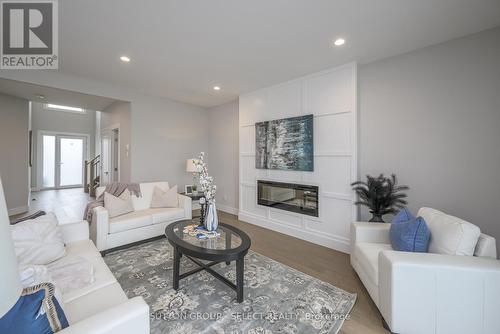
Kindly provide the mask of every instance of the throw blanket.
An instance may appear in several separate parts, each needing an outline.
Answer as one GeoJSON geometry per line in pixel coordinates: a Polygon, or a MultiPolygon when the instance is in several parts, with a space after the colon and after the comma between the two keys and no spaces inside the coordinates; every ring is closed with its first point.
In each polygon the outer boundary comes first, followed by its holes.
{"type": "Polygon", "coordinates": [[[127,190],[139,197],[141,196],[140,185],[137,183],[126,183],[114,182],[107,185],[106,186],[104,191],[97,199],[88,203],[85,209],[84,215],[84,219],[91,223],[92,221],[93,209],[100,206],[104,206],[104,192],[108,192],[112,195],[118,197],[126,190],[127,190]]]}

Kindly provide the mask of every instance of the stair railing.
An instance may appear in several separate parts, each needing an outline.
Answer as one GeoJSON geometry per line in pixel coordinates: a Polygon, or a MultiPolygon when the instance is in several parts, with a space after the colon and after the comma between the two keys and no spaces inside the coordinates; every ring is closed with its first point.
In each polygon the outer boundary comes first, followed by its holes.
{"type": "Polygon", "coordinates": [[[84,177],[84,192],[89,194],[90,196],[95,197],[95,193],[96,189],[100,184],[100,180],[101,166],[100,155],[97,156],[90,160],[86,160],[84,163],[84,170],[85,168],[84,177]]]}

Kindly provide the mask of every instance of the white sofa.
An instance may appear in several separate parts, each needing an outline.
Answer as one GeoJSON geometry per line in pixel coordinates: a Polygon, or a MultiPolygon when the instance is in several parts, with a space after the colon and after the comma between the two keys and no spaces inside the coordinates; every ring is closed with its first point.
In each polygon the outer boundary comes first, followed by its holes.
{"type": "Polygon", "coordinates": [[[380,223],[354,222],[351,226],[351,263],[383,317],[392,332],[403,334],[436,334],[453,333],[496,334],[500,333],[500,317],[497,312],[500,308],[500,261],[496,260],[496,242],[494,238],[481,233],[479,238],[466,240],[464,222],[458,218],[444,214],[429,208],[421,208],[417,214],[427,220],[432,221],[431,236],[431,243],[439,242],[432,239],[433,229],[436,238],[440,236],[453,240],[440,240],[451,244],[466,243],[476,239],[477,245],[471,247],[475,256],[451,255],[432,253],[420,253],[400,252],[392,250],[389,237],[390,224],[380,223]],[[449,225],[459,233],[435,230],[449,225]]]}
{"type": "MultiPolygon", "coordinates": [[[[150,208],[151,201],[154,189],[156,186],[164,190],[168,190],[169,186],[168,182],[151,182],[140,184],[142,196],[138,197],[132,194],[132,199],[134,208],[134,212],[112,218],[109,218],[108,211],[103,207],[98,207],[94,209],[92,221],[90,225],[90,230],[91,238],[94,242],[98,250],[102,252],[121,246],[148,239],[159,236],[164,235],[165,227],[169,224],[176,221],[192,218],[191,198],[178,194],[179,205],[175,208],[150,208]]],[[[96,189],[96,196],[99,197],[104,191],[105,187],[100,187],[96,189]]]]}
{"type": "Polygon", "coordinates": [[[94,281],[91,285],[63,294],[63,309],[70,325],[58,333],[64,334],[150,334],[149,307],[140,296],[128,299],[121,287],[103,260],[99,252],[89,238],[89,230],[87,221],[77,223],[60,225],[66,247],[66,256],[77,255],[84,258],[92,263],[94,271],[94,281]]]}

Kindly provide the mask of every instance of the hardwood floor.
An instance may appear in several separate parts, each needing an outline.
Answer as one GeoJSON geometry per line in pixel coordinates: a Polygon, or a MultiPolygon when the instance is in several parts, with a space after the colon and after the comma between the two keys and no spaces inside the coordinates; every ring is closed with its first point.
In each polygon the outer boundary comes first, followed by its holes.
{"type": "MultiPolygon", "coordinates": [[[[351,313],[351,318],[345,321],[340,333],[345,334],[369,334],[390,333],[383,328],[380,314],[378,310],[349,263],[349,255],[324,247],[244,222],[238,220],[236,215],[219,212],[219,219],[224,222],[235,226],[246,232],[252,239],[252,250],[347,291],[358,294],[356,303],[351,313]]],[[[90,197],[80,189],[67,189],[65,190],[52,190],[33,193],[30,212],[42,210],[55,212],[60,220],[66,222],[78,221],[82,219],[84,208],[90,197]]]]}
{"type": "MultiPolygon", "coordinates": [[[[47,212],[54,212],[61,223],[68,223],[81,221],[83,218],[83,213],[86,205],[90,199],[88,194],[84,193],[83,188],[71,188],[73,189],[51,190],[45,190],[31,193],[30,207],[29,214],[39,210],[43,210],[47,212]]],[[[10,217],[11,220],[26,215],[26,213],[10,217]]]]}
{"type": "Polygon", "coordinates": [[[246,232],[252,239],[252,250],[298,270],[352,293],[357,293],[357,301],[351,312],[350,320],[345,321],[340,333],[345,334],[367,334],[390,333],[382,327],[381,315],[354,271],[350,264],[349,255],[321,246],[238,220],[236,216],[219,211],[219,219],[224,222],[235,226],[246,232]]]}

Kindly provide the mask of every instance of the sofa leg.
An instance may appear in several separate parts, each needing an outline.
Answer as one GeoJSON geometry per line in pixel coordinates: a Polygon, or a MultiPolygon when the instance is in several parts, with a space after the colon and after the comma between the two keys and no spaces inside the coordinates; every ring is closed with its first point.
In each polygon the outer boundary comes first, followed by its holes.
{"type": "Polygon", "coordinates": [[[393,332],[392,331],[387,323],[383,317],[382,318],[382,324],[384,328],[385,329],[391,333],[392,334],[398,334],[393,332]]]}

